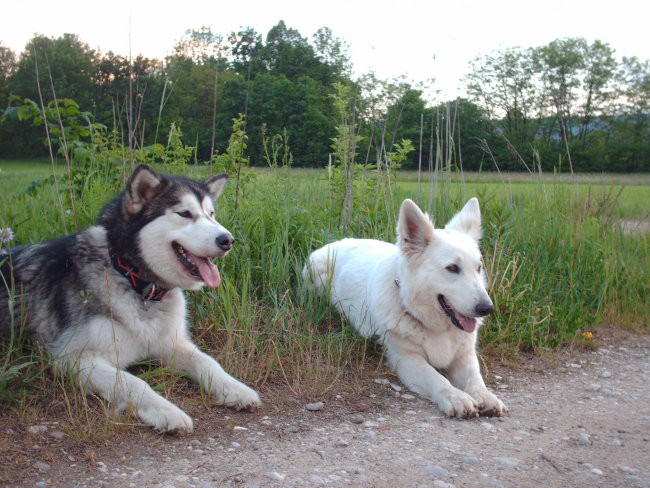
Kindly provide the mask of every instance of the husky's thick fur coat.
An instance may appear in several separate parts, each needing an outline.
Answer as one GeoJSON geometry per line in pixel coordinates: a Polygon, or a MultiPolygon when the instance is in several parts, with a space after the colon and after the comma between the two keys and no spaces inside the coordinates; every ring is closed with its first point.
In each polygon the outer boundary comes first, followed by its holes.
{"type": "Polygon", "coordinates": [[[329,244],[313,252],[310,257],[303,273],[347,318],[364,337],[375,336],[386,348],[388,362],[405,384],[415,392],[437,403],[440,409],[448,415],[465,418],[477,415],[500,416],[507,412],[504,404],[487,389],[481,376],[475,347],[478,329],[484,317],[493,311],[493,305],[487,293],[485,277],[478,243],[481,233],[481,220],[478,199],[472,198],[444,229],[435,229],[428,217],[410,200],[404,200],[400,210],[397,245],[369,239],[346,239],[329,244]],[[446,370],[448,378],[436,370],[446,370]]]}
{"type": "Polygon", "coordinates": [[[186,310],[183,289],[196,290],[205,285],[219,287],[221,275],[211,259],[224,256],[231,250],[234,240],[230,232],[216,221],[213,202],[222,192],[227,178],[225,174],[215,175],[202,182],[183,177],[156,173],[146,165],[140,165],[134,171],[124,191],[104,207],[98,225],[77,233],[42,243],[17,247],[0,256],[0,271],[7,286],[0,286],[0,332],[17,323],[21,306],[27,314],[27,333],[51,353],[56,365],[72,370],[80,387],[104,397],[117,412],[131,406],[143,422],[162,432],[191,432],[193,420],[179,408],[156,393],[146,382],[123,370],[132,362],[153,357],[163,364],[186,372],[208,392],[216,403],[238,408],[252,407],[261,404],[257,393],[227,374],[216,360],[201,351],[191,340],[186,321],[186,310]],[[10,315],[10,294],[15,306],[10,315]]]}

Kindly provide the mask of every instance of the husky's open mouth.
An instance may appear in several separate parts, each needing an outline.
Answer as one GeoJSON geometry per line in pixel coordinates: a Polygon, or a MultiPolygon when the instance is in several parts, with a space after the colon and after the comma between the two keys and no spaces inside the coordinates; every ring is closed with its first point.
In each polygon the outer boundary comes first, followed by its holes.
{"type": "Polygon", "coordinates": [[[172,247],[179,261],[188,271],[191,276],[200,280],[210,287],[215,288],[220,285],[220,275],[217,266],[207,257],[203,257],[193,254],[177,242],[173,242],[172,247]]]}
{"type": "Polygon", "coordinates": [[[476,318],[463,315],[456,310],[448,303],[443,295],[438,295],[438,300],[444,312],[449,318],[453,325],[466,332],[470,333],[475,330],[477,322],[476,318]]]}

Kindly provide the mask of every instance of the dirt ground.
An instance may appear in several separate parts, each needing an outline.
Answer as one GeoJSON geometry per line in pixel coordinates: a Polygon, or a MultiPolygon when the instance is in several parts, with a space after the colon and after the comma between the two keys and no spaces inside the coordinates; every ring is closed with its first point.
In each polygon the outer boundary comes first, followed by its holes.
{"type": "MultiPolygon", "coordinates": [[[[650,336],[631,334],[601,339],[597,351],[559,351],[544,359],[533,358],[516,367],[490,364],[485,380],[510,409],[508,417],[493,419],[452,420],[444,417],[434,405],[407,392],[392,375],[368,376],[363,395],[342,389],[307,409],[304,400],[288,397],[279,404],[268,403],[256,412],[236,412],[221,408],[184,407],[195,419],[195,433],[182,437],[160,436],[145,428],[127,428],[91,445],[73,440],[61,423],[46,417],[24,426],[6,412],[0,416],[0,486],[87,487],[311,487],[316,486],[403,487],[650,487],[650,336]]],[[[271,391],[261,390],[263,400],[273,396],[271,391]]]]}

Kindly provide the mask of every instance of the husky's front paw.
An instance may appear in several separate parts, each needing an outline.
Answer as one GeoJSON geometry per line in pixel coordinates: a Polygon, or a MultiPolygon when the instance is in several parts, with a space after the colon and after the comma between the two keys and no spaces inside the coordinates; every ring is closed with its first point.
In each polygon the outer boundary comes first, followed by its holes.
{"type": "Polygon", "coordinates": [[[158,432],[173,435],[181,433],[191,433],[193,430],[193,421],[188,415],[179,408],[168,402],[166,404],[147,407],[140,407],[137,414],[144,423],[153,427],[158,432]]]}
{"type": "Polygon", "coordinates": [[[478,405],[472,397],[466,393],[453,387],[442,392],[442,394],[436,400],[439,408],[447,415],[451,417],[466,418],[476,417],[478,410],[478,405]]]}
{"type": "Polygon", "coordinates": [[[213,399],[217,404],[222,405],[239,410],[246,409],[250,409],[258,407],[262,404],[258,394],[252,389],[244,384],[236,381],[227,382],[214,389],[212,392],[213,399]]]}
{"type": "Polygon", "coordinates": [[[500,400],[492,393],[486,389],[483,389],[472,392],[472,397],[477,401],[480,416],[496,416],[498,417],[503,416],[508,412],[508,410],[504,403],[500,400]]]}

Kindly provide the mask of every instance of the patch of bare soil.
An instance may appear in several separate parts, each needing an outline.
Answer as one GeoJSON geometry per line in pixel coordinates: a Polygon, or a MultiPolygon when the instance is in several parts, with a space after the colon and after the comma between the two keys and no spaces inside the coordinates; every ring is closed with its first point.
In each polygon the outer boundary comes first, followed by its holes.
{"type": "Polygon", "coordinates": [[[13,412],[0,413],[0,486],[122,487],[310,487],[314,486],[403,487],[650,487],[650,335],[620,334],[601,339],[599,349],[590,352],[560,351],[543,360],[535,357],[515,367],[490,364],[486,382],[510,408],[508,417],[495,419],[452,420],[444,417],[434,405],[402,389],[394,376],[375,374],[363,379],[364,389],[343,387],[327,398],[308,399],[286,396],[268,388],[261,391],[265,406],[256,412],[236,412],[221,408],[207,409],[195,398],[180,399],[181,406],[195,418],[196,433],[182,437],[160,436],[145,428],[112,428],[111,435],[99,440],[75,440],[65,419],[39,418],[25,426],[13,412]],[[324,405],[311,405],[308,411],[304,404],[321,400],[324,405]]]}

